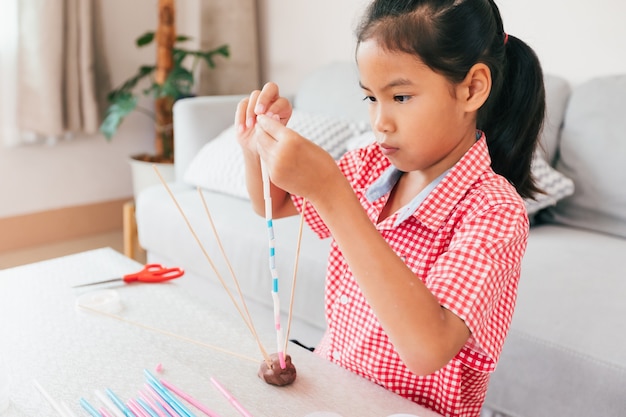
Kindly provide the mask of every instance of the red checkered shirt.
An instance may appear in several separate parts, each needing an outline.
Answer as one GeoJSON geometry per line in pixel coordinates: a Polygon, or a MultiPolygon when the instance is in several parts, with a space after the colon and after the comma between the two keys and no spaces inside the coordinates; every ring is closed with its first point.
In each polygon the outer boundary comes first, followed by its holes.
{"type": "MultiPolygon", "coordinates": [[[[441,370],[426,376],[414,375],[403,363],[360,290],[358,283],[334,241],[331,245],[326,282],[325,300],[327,329],[316,351],[320,355],[413,401],[446,416],[478,417],[485,397],[490,373],[494,370],[513,314],[522,257],[525,251],[529,225],[523,200],[506,180],[492,171],[486,142],[483,135],[451,170],[408,218],[397,223],[398,212],[376,225],[378,230],[392,248],[438,299],[441,305],[461,318],[471,330],[471,336],[459,353],[441,370]]],[[[367,201],[366,192],[391,165],[375,145],[349,152],[337,163],[349,181],[374,225],[389,196],[389,192],[374,201],[367,201]]],[[[330,237],[330,232],[311,204],[307,206],[305,217],[311,228],[322,238],[330,237]]],[[[301,210],[302,199],[294,195],[294,201],[301,210]]]]}

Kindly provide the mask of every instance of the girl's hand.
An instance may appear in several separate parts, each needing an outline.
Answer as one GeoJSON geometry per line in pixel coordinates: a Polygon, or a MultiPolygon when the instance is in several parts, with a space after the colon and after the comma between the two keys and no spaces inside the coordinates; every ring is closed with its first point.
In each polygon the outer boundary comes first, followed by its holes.
{"type": "Polygon", "coordinates": [[[328,193],[331,184],[336,184],[338,179],[345,180],[332,157],[322,148],[280,123],[274,118],[262,115],[257,117],[256,132],[257,150],[262,160],[266,163],[272,183],[286,191],[306,198],[313,203],[328,193]]]}
{"type": "Polygon", "coordinates": [[[279,119],[282,124],[286,125],[292,113],[292,106],[286,98],[280,96],[278,86],[274,83],[269,82],[263,86],[262,90],[256,90],[251,93],[249,97],[244,99],[238,104],[235,117],[235,123],[237,134],[237,139],[242,148],[254,153],[258,152],[254,135],[257,116],[262,114],[279,119]]]}

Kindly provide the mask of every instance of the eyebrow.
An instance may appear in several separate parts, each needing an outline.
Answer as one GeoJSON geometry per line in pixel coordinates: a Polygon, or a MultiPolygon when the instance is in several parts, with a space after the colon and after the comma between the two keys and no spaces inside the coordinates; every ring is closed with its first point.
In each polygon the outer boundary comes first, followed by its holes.
{"type": "MultiPolygon", "coordinates": [[[[383,90],[387,90],[394,87],[403,86],[413,85],[413,83],[411,80],[404,78],[399,78],[394,80],[393,80],[383,87],[383,90]]],[[[370,91],[372,91],[360,81],[359,80],[359,84],[360,88],[370,91]]]]}

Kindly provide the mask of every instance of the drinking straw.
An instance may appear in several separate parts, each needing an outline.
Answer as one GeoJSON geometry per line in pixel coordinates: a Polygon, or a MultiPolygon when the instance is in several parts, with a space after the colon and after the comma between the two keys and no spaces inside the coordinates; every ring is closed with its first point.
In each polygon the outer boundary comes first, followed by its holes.
{"type": "Polygon", "coordinates": [[[151,417],[150,415],[143,411],[139,405],[135,403],[133,399],[129,399],[126,404],[129,409],[138,417],[151,417]]]}
{"type": "Polygon", "coordinates": [[[101,391],[99,390],[94,390],[94,392],[96,396],[109,410],[115,417],[125,417],[125,414],[120,411],[117,407],[115,403],[101,391]]]}
{"type": "Polygon", "coordinates": [[[263,189],[265,205],[265,217],[267,225],[269,245],[269,266],[272,279],[272,296],[274,311],[274,318],[276,330],[277,352],[281,369],[285,369],[286,367],[284,352],[284,340],[281,327],[280,318],[280,303],[279,296],[278,273],[276,268],[275,251],[275,241],[273,225],[272,198],[271,198],[269,173],[264,161],[261,161],[261,166],[263,185],[263,189]]]}
{"type": "Polygon", "coordinates": [[[161,379],[160,382],[167,388],[186,401],[208,416],[211,417],[221,417],[217,413],[202,404],[197,400],[190,395],[178,388],[172,384],[165,380],[161,379]]]}
{"type": "Polygon", "coordinates": [[[68,417],[68,416],[62,409],[58,402],[52,398],[52,397],[43,387],[37,380],[34,380],[33,382],[35,386],[58,414],[62,417],[68,417]]]}
{"type": "MultiPolygon", "coordinates": [[[[169,417],[172,415],[155,399],[147,392],[140,389],[139,394],[142,399],[151,406],[160,417],[169,417]]],[[[175,413],[172,409],[170,413],[175,413]]]]}
{"type": "Polygon", "coordinates": [[[160,395],[152,386],[146,383],[146,388],[149,395],[156,401],[165,409],[166,409],[169,414],[173,416],[180,416],[160,395]]]}
{"type": "Polygon", "coordinates": [[[136,403],[150,415],[150,417],[160,417],[158,413],[145,401],[141,398],[137,398],[134,403],[136,403]]]}
{"type": "Polygon", "coordinates": [[[175,396],[170,393],[168,389],[164,386],[146,369],[144,369],[144,373],[147,379],[148,384],[152,386],[157,393],[175,410],[180,414],[186,417],[195,417],[195,415],[184,406],[181,402],[177,400],[175,396]]]}
{"type": "Polygon", "coordinates": [[[105,407],[102,407],[98,410],[103,417],[113,417],[108,411],[105,407]]]}
{"type": "Polygon", "coordinates": [[[218,382],[215,378],[211,377],[210,379],[213,384],[241,415],[245,417],[252,417],[252,415],[241,405],[237,399],[218,382]]]}
{"type": "Polygon", "coordinates": [[[66,402],[61,401],[60,404],[61,407],[63,411],[67,417],[77,417],[76,415],[69,407],[66,402]]]}
{"type": "Polygon", "coordinates": [[[107,388],[105,390],[106,393],[113,402],[118,409],[123,412],[126,417],[135,417],[135,416],[129,408],[124,405],[124,404],[111,389],[107,388]]]}
{"type": "Polygon", "coordinates": [[[82,398],[80,398],[80,405],[90,414],[94,417],[103,417],[86,399],[82,398]]]}

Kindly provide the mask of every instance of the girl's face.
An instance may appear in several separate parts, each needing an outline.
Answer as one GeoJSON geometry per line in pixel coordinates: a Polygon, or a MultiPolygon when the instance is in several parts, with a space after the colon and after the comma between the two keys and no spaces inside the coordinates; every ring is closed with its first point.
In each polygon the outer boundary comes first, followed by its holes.
{"type": "Polygon", "coordinates": [[[424,180],[432,180],[454,165],[475,142],[475,113],[466,112],[460,88],[452,84],[443,76],[433,71],[415,56],[407,53],[385,50],[373,39],[360,43],[356,55],[360,78],[360,83],[369,105],[370,121],[382,151],[399,170],[406,172],[420,171],[424,180]]]}

